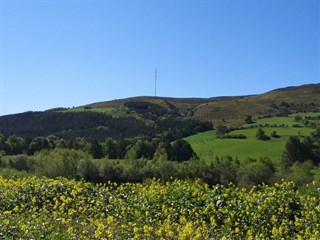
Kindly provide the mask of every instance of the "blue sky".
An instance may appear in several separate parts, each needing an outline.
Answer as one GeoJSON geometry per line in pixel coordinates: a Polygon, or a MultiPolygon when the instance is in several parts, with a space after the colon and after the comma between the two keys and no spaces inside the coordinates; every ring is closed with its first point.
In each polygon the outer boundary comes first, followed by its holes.
{"type": "Polygon", "coordinates": [[[212,97],[226,95],[242,95],[260,93],[281,87],[320,82],[320,0],[228,0],[206,1],[150,1],[56,0],[1,0],[1,33],[0,115],[29,111],[37,111],[57,107],[72,107],[94,102],[137,96],[154,96],[154,72],[156,66],[158,70],[157,95],[171,97],[212,97]]]}

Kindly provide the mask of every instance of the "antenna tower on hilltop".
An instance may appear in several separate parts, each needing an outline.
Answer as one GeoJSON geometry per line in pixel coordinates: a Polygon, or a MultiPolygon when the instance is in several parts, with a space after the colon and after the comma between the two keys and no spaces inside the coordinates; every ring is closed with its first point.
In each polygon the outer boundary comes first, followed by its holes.
{"type": "Polygon", "coordinates": [[[155,96],[157,96],[157,68],[155,68],[155,96]]]}

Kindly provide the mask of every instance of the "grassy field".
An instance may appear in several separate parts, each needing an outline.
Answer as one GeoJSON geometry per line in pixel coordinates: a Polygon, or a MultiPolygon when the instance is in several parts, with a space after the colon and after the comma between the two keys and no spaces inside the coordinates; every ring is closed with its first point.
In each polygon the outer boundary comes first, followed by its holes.
{"type": "Polygon", "coordinates": [[[112,112],[114,108],[91,108],[87,109],[83,107],[74,107],[76,108],[71,108],[67,110],[63,111],[66,112],[88,112],[86,111],[97,112],[107,114],[112,114],[112,112]]]}
{"type": "Polygon", "coordinates": [[[291,126],[295,124],[301,124],[302,126],[302,123],[296,122],[294,119],[295,116],[298,115],[302,117],[308,116],[313,117],[320,116],[320,113],[301,113],[297,114],[292,114],[288,117],[278,117],[266,118],[258,119],[256,123],[256,124],[260,124],[265,125],[263,124],[276,125],[284,124],[290,126],[291,126]]]}
{"type": "Polygon", "coordinates": [[[253,158],[268,157],[271,159],[275,160],[280,158],[283,151],[284,151],[286,142],[290,136],[300,135],[301,136],[308,136],[315,129],[304,127],[298,128],[292,127],[292,125],[298,123],[294,121],[294,115],[287,117],[281,117],[258,119],[254,125],[264,124],[275,125],[279,125],[284,124],[289,126],[287,127],[264,127],[263,129],[268,137],[274,130],[281,138],[273,138],[267,141],[257,140],[255,135],[258,128],[252,128],[240,130],[236,130],[229,133],[231,135],[235,135],[244,134],[248,139],[218,139],[216,136],[216,131],[214,130],[198,134],[185,138],[192,146],[194,150],[200,158],[207,161],[211,160],[215,156],[224,156],[228,155],[239,158],[241,160],[248,158],[253,158]]]}

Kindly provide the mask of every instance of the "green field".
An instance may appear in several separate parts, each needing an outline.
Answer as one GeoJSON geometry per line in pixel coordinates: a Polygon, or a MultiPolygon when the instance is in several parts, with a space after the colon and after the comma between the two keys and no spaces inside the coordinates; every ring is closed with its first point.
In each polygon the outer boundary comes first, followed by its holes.
{"type": "Polygon", "coordinates": [[[87,109],[83,107],[74,107],[76,108],[71,108],[67,110],[63,111],[64,112],[88,112],[86,111],[97,112],[107,114],[112,114],[112,110],[113,112],[114,108],[91,108],[87,109]]]}
{"type": "Polygon", "coordinates": [[[218,139],[216,136],[216,131],[214,130],[198,134],[185,138],[192,146],[194,150],[201,159],[208,161],[217,156],[224,156],[228,155],[239,158],[241,160],[249,158],[253,158],[268,157],[274,160],[279,159],[284,151],[286,142],[290,136],[300,135],[301,136],[308,136],[314,129],[306,127],[296,128],[291,125],[298,123],[293,120],[294,115],[287,117],[279,117],[259,119],[253,125],[265,124],[274,125],[279,125],[284,124],[289,126],[287,127],[263,127],[263,129],[269,137],[272,131],[276,131],[277,135],[280,135],[280,138],[273,138],[267,141],[257,140],[255,135],[258,128],[252,128],[240,130],[236,130],[229,133],[231,135],[235,135],[244,134],[248,139],[218,139]]]}

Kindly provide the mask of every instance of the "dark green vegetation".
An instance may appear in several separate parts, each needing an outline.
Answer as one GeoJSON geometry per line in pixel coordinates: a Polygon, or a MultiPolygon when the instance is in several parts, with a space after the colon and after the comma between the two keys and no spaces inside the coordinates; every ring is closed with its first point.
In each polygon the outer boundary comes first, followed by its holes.
{"type": "Polygon", "coordinates": [[[146,138],[161,137],[170,141],[184,137],[195,133],[212,129],[211,123],[203,122],[193,119],[185,119],[169,115],[168,117],[158,118],[152,115],[150,116],[142,117],[137,113],[127,114],[123,113],[123,116],[117,116],[118,112],[129,111],[126,107],[121,107],[114,111],[116,116],[109,115],[101,113],[89,111],[83,112],[58,112],[54,111],[38,112],[30,112],[0,117],[0,132],[7,136],[12,135],[16,135],[27,138],[32,138],[42,136],[54,135],[62,138],[66,140],[71,140],[77,137],[83,137],[90,141],[97,140],[103,140],[109,137],[119,139],[139,137],[146,138]],[[134,114],[137,116],[132,116],[134,114]]]}
{"type": "Polygon", "coordinates": [[[226,97],[206,99],[182,99],[147,97],[134,98],[98,103],[70,109],[57,108],[42,112],[30,112],[0,117],[0,174],[4,176],[47,176],[52,177],[61,176],[97,182],[141,182],[154,177],[169,181],[171,177],[182,179],[193,179],[200,178],[209,185],[218,183],[226,185],[231,182],[243,187],[249,187],[263,182],[272,184],[283,179],[296,181],[298,187],[306,183],[320,178],[319,163],[319,140],[320,104],[319,100],[320,84],[302,86],[275,90],[261,95],[238,97],[226,97]]]}

